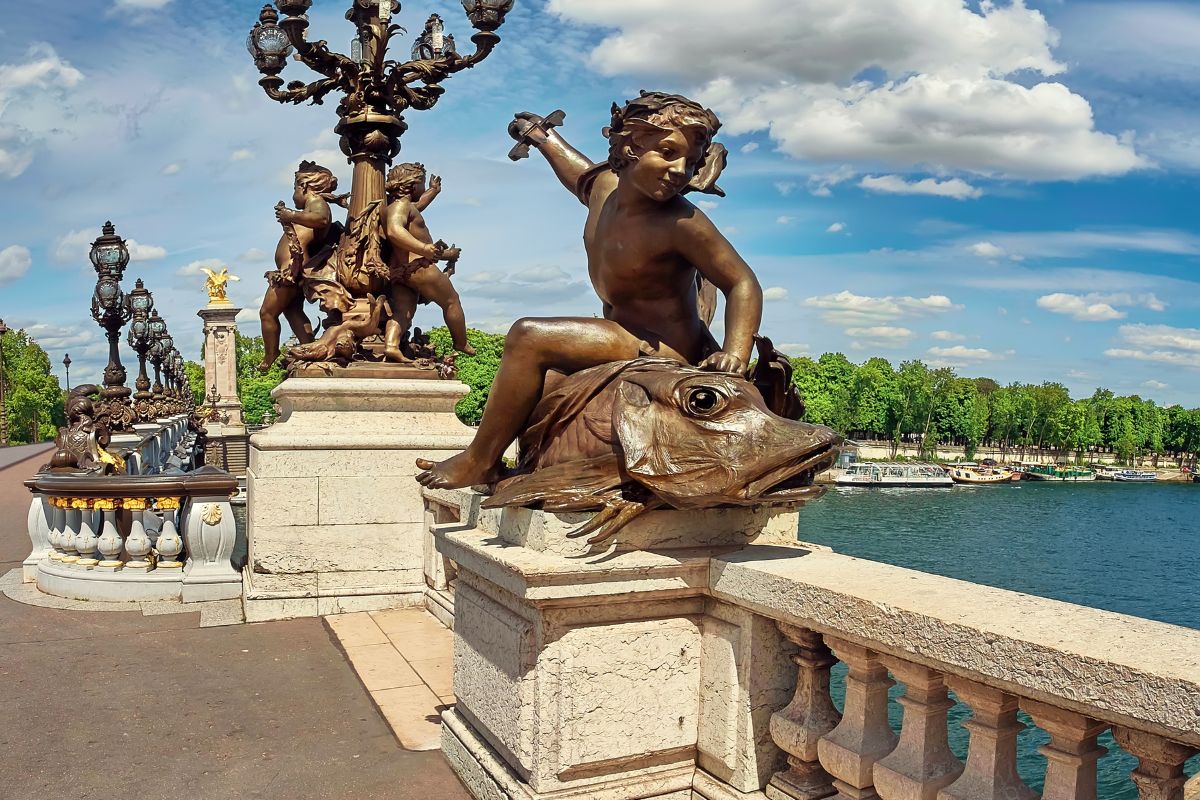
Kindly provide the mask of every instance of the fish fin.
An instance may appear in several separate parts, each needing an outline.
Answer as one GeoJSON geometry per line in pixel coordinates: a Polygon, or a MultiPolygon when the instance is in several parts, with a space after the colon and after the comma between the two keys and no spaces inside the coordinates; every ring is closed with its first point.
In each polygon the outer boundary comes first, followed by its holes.
{"type": "Polygon", "coordinates": [[[587,523],[580,528],[568,534],[568,538],[578,538],[593,533],[597,534],[588,539],[588,544],[598,544],[611,538],[641,514],[661,506],[661,502],[656,499],[651,499],[644,503],[635,501],[620,500],[614,505],[609,505],[597,514],[587,523]]]}
{"type": "Polygon", "coordinates": [[[581,461],[565,462],[502,481],[498,485],[494,494],[483,502],[483,507],[525,506],[540,504],[543,509],[551,511],[583,511],[601,508],[607,505],[607,495],[615,494],[624,481],[620,473],[616,454],[608,454],[581,461]]]}

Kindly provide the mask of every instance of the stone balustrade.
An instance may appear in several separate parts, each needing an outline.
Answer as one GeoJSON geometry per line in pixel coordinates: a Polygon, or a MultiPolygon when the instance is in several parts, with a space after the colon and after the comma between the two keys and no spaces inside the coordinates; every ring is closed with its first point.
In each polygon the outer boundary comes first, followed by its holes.
{"type": "Polygon", "coordinates": [[[1023,770],[1045,800],[1113,797],[1098,790],[1097,765],[1106,750],[1119,748],[1134,757],[1105,767],[1109,778],[1127,761],[1140,800],[1184,800],[1188,760],[1200,750],[1200,632],[849,557],[796,542],[797,514],[748,510],[652,513],[639,520],[599,553],[569,536],[587,517],[518,509],[483,511],[474,493],[425,491],[427,520],[449,575],[454,614],[456,707],[444,713],[443,748],[451,765],[476,797],[709,800],[874,800],[1031,800],[1039,796],[1018,771],[1018,752],[1030,751],[1028,724],[1039,727],[1044,774],[1023,770]]]}
{"type": "Polygon", "coordinates": [[[33,496],[26,524],[33,548],[23,565],[23,577],[46,593],[83,600],[128,601],[179,599],[190,602],[240,597],[241,574],[230,564],[238,532],[229,499],[238,491],[236,478],[209,466],[189,473],[148,475],[96,476],[67,473],[40,473],[25,483],[33,496]]]}
{"type": "Polygon", "coordinates": [[[751,547],[711,561],[711,595],[772,619],[792,646],[798,673],[793,701],[773,715],[770,728],[775,744],[787,754],[787,768],[774,773],[764,791],[768,798],[810,800],[826,797],[893,800],[1031,800],[1038,796],[1017,773],[1017,736],[1026,726],[1017,718],[1020,709],[1046,734],[1043,800],[1080,800],[1097,797],[1097,761],[1107,752],[1096,740],[1110,728],[1118,745],[1138,760],[1131,776],[1142,800],[1183,800],[1184,763],[1200,750],[1200,632],[907,570],[826,552],[751,547]],[[968,752],[962,762],[949,749],[947,712],[954,705],[950,692],[970,709],[968,752]],[[896,681],[904,687],[902,723],[897,737],[888,723],[888,690],[896,681]],[[846,665],[844,706],[840,715],[830,701],[830,671],[839,660],[846,665]]]}

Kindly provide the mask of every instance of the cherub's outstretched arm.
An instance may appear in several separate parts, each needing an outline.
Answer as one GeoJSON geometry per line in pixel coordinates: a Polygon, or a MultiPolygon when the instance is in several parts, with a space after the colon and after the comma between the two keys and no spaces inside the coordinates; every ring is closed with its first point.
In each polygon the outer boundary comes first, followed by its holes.
{"type": "Polygon", "coordinates": [[[276,212],[277,219],[282,223],[297,224],[311,229],[318,230],[328,227],[332,221],[332,212],[326,200],[318,195],[312,195],[307,200],[304,209],[298,210],[277,207],[276,212]]]}
{"type": "Polygon", "coordinates": [[[418,211],[424,211],[441,192],[442,186],[441,178],[436,175],[431,175],[429,181],[429,187],[416,202],[415,205],[418,211]]]}
{"type": "Polygon", "coordinates": [[[540,125],[542,118],[530,112],[520,112],[510,127],[510,132],[516,138],[527,141],[538,149],[548,161],[560,181],[573,195],[577,195],[579,179],[584,173],[596,166],[594,162],[571,145],[554,130],[547,130],[540,125]]]}

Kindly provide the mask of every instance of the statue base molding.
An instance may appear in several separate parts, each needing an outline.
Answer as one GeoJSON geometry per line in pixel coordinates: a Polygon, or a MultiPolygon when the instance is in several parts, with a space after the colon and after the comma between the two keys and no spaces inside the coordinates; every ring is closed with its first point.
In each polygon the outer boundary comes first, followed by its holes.
{"type": "Polygon", "coordinates": [[[455,417],[454,406],[470,390],[463,382],[445,380],[289,378],[271,393],[282,409],[280,421],[251,437],[247,489],[248,562],[244,572],[244,604],[248,622],[421,605],[427,586],[424,567],[427,532],[415,463],[416,458],[443,459],[467,447],[474,432],[455,417]]]}
{"type": "Polygon", "coordinates": [[[796,543],[797,513],[784,509],[719,509],[697,512],[661,511],[646,513],[599,550],[584,554],[569,534],[590,517],[586,514],[556,514],[520,508],[482,510],[478,493],[425,491],[426,502],[437,550],[454,571],[454,683],[457,705],[443,714],[443,753],[475,798],[519,800],[653,798],[716,800],[765,797],[763,787],[785,761],[769,735],[769,716],[791,700],[796,668],[789,658],[794,650],[771,621],[710,596],[711,559],[751,544],[801,556],[805,551],[796,543]]]}

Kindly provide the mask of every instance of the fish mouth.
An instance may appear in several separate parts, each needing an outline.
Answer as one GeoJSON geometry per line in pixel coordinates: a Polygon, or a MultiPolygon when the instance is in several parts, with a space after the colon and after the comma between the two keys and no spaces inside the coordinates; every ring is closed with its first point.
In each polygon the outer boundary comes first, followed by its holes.
{"type": "Polygon", "coordinates": [[[745,493],[746,502],[764,502],[781,504],[809,499],[823,490],[813,485],[816,474],[829,468],[836,459],[841,437],[833,437],[807,453],[799,462],[770,467],[746,486],[745,493]]]}

